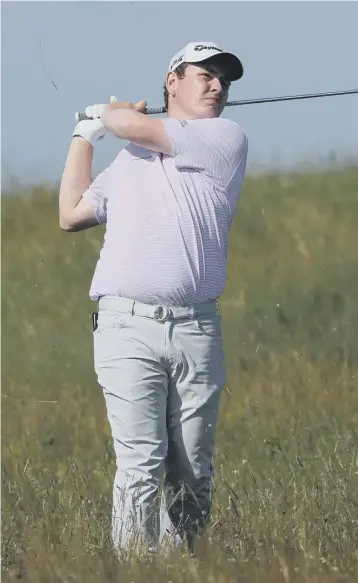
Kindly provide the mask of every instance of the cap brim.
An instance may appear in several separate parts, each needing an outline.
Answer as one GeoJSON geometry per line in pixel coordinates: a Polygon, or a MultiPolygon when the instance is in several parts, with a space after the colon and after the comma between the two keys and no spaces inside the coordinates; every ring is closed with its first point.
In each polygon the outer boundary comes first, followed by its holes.
{"type": "Polygon", "coordinates": [[[234,55],[234,54],[226,52],[222,52],[207,59],[207,61],[217,61],[223,63],[226,69],[226,74],[229,81],[235,81],[240,79],[243,75],[244,71],[243,66],[239,58],[234,55]]]}

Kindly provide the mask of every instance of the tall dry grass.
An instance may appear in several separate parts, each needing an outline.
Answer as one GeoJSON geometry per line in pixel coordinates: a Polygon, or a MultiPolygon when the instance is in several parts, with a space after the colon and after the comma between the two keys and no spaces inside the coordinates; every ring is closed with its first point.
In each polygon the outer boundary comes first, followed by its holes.
{"type": "Polygon", "coordinates": [[[228,377],[222,405],[215,458],[215,499],[211,528],[199,547],[197,560],[174,553],[166,561],[131,557],[128,563],[119,563],[111,553],[109,543],[111,492],[115,466],[112,445],[103,399],[93,371],[90,314],[94,307],[87,294],[104,231],[101,227],[77,234],[62,233],[58,226],[56,193],[40,188],[2,199],[2,558],[3,581],[21,580],[32,582],[171,582],[326,583],[358,580],[358,346],[357,338],[358,244],[358,169],[353,167],[330,172],[251,177],[247,179],[230,238],[227,288],[221,302],[228,377]]]}

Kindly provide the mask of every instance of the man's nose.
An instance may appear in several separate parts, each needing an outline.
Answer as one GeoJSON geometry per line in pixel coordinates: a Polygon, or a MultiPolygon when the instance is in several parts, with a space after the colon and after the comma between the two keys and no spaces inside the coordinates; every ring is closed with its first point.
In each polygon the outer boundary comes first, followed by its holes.
{"type": "Polygon", "coordinates": [[[215,78],[212,79],[211,84],[211,89],[216,92],[223,92],[223,87],[221,83],[220,79],[215,77],[215,78]]]}

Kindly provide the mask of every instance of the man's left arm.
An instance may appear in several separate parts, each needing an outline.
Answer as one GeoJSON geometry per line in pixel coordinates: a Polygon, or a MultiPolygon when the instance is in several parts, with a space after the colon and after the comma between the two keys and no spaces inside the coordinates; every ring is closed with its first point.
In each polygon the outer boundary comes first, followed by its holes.
{"type": "MultiPolygon", "coordinates": [[[[101,115],[102,122],[105,128],[117,137],[128,141],[140,146],[154,151],[172,156],[173,154],[171,142],[160,119],[154,119],[138,110],[124,107],[119,103],[115,103],[105,107],[101,115]]],[[[135,107],[140,110],[145,108],[145,102],[139,102],[135,107]]]]}
{"type": "Polygon", "coordinates": [[[104,107],[101,113],[101,120],[105,128],[119,138],[129,141],[139,146],[174,157],[177,169],[191,168],[205,173],[223,187],[227,186],[239,165],[247,155],[247,137],[242,128],[235,123],[225,119],[217,118],[191,120],[163,119],[153,119],[142,113],[146,105],[145,100],[135,104],[121,102],[113,103],[104,107]]]}

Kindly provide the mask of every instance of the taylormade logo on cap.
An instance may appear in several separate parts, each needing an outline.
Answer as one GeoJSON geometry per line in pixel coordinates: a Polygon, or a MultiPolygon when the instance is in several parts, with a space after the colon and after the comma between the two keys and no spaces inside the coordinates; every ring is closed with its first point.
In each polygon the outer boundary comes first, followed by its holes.
{"type": "Polygon", "coordinates": [[[233,54],[225,51],[215,43],[208,41],[210,42],[190,42],[173,56],[168,67],[168,72],[172,72],[183,63],[198,63],[220,54],[227,65],[228,69],[228,75],[231,80],[237,80],[243,75],[243,68],[240,60],[233,54]]]}
{"type": "Polygon", "coordinates": [[[171,72],[172,71],[183,62],[199,62],[224,51],[220,48],[214,43],[210,42],[190,42],[174,56],[171,61],[169,67],[168,71],[171,72]],[[206,54],[203,57],[203,51],[206,54]]]}

